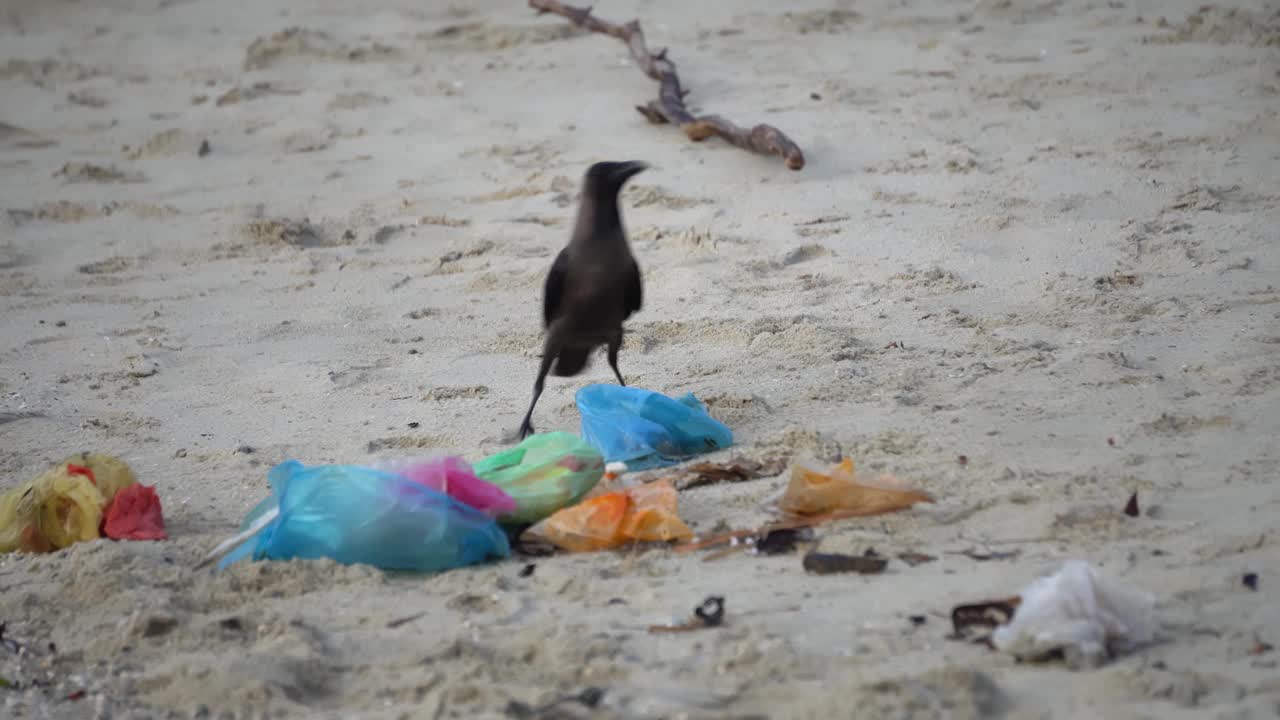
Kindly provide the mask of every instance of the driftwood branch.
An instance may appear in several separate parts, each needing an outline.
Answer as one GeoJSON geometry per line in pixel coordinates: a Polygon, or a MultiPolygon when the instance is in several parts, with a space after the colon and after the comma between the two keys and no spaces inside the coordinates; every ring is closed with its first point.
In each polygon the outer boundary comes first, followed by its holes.
{"type": "Polygon", "coordinates": [[[679,127],[691,141],[701,141],[709,137],[718,136],[736,146],[756,153],[777,155],[783,158],[789,170],[801,170],[805,163],[802,151],[789,137],[773,126],[760,124],[748,129],[739,126],[718,115],[693,116],[683,102],[688,92],[682,88],[673,62],[669,59],[665,48],[655,53],[649,51],[638,20],[616,25],[593,16],[591,7],[582,8],[564,4],[555,0],[528,0],[528,4],[540,14],[550,13],[562,16],[578,26],[590,31],[611,36],[626,44],[632,58],[640,69],[660,85],[658,98],[635,108],[653,124],[671,123],[679,127]]]}

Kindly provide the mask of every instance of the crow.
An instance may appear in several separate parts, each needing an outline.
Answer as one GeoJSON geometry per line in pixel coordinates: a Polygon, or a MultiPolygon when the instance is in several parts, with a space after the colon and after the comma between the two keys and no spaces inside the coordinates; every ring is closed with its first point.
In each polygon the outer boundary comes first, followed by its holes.
{"type": "Polygon", "coordinates": [[[587,366],[590,353],[603,344],[607,347],[608,361],[621,386],[626,384],[618,368],[618,355],[623,339],[622,323],[642,306],[642,285],[640,271],[629,247],[618,205],[618,193],[629,179],[649,167],[641,161],[611,162],[594,163],[584,174],[580,207],[570,241],[555,258],[544,285],[543,317],[545,336],[540,368],[534,385],[532,401],[519,430],[521,440],[533,432],[531,418],[549,372],[562,377],[575,376],[587,366]]]}

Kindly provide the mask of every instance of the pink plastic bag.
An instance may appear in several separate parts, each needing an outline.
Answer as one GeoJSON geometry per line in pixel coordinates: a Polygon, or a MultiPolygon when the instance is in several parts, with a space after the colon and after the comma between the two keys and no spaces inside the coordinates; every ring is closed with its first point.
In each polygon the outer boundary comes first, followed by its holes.
{"type": "Polygon", "coordinates": [[[480,511],[493,518],[513,512],[516,508],[516,501],[498,486],[477,477],[467,462],[455,455],[441,458],[410,458],[385,460],[370,464],[372,468],[395,473],[429,488],[445,494],[480,511]]]}

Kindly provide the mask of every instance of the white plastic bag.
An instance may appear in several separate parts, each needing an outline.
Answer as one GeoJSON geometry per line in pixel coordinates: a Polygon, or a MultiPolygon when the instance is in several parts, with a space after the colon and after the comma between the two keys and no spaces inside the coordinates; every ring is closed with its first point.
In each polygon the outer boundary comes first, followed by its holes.
{"type": "Polygon", "coordinates": [[[1035,580],[1024,589],[1012,621],[993,632],[992,641],[996,648],[1021,658],[1039,658],[1055,650],[1062,650],[1068,662],[1074,664],[1097,665],[1105,658],[1109,646],[1120,644],[1137,645],[1150,642],[1154,634],[1154,596],[1146,592],[1124,588],[1105,578],[1090,563],[1071,559],[1056,574],[1035,580]]]}

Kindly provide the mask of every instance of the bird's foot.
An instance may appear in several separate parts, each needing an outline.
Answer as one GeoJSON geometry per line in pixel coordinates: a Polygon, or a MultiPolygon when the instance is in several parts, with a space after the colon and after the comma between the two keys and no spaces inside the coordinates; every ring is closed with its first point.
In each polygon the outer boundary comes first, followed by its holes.
{"type": "Polygon", "coordinates": [[[521,426],[518,435],[519,440],[524,440],[529,435],[535,432],[529,420],[525,420],[521,426]]]}

